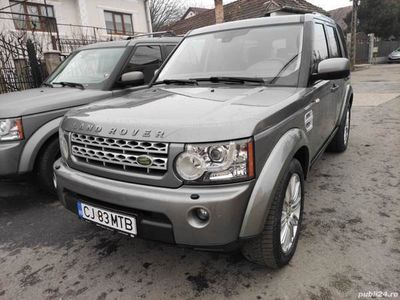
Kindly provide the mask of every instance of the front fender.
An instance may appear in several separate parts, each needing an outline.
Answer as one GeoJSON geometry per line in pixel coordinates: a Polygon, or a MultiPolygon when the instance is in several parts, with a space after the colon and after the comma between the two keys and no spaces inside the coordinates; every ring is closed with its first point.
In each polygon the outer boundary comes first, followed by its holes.
{"type": "Polygon", "coordinates": [[[257,180],[249,200],[243,221],[240,233],[240,238],[246,238],[256,236],[261,233],[264,226],[265,220],[272,203],[277,186],[285,170],[296,153],[301,147],[308,145],[308,138],[304,132],[297,127],[286,132],[279,140],[270,154],[257,180]]]}
{"type": "Polygon", "coordinates": [[[38,129],[29,139],[26,143],[23,150],[20,160],[19,167],[19,173],[23,173],[32,171],[34,167],[35,161],[40,149],[47,140],[52,136],[57,133],[61,121],[63,117],[59,117],[47,123],[38,129]]]}

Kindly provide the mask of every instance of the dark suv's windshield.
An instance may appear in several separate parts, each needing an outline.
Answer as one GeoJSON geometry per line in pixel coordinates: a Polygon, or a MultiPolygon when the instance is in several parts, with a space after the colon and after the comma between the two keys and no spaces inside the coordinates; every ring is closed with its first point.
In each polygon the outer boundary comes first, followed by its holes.
{"type": "Polygon", "coordinates": [[[72,83],[85,86],[83,87],[101,88],[105,81],[107,80],[117,64],[126,48],[104,48],[100,49],[89,49],[80,51],[66,60],[56,72],[50,76],[46,83],[50,83],[54,85],[58,83],[72,83]]]}
{"type": "Polygon", "coordinates": [[[178,48],[160,73],[157,82],[172,80],[200,79],[220,77],[228,78],[237,77],[244,78],[263,79],[264,83],[289,86],[297,86],[298,82],[302,46],[303,28],[299,23],[292,25],[278,25],[225,31],[196,35],[187,37],[178,48]]]}

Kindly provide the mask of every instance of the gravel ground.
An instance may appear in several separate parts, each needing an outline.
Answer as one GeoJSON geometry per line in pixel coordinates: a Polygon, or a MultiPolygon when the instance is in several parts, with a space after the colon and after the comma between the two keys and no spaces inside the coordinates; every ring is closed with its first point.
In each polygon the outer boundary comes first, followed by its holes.
{"type": "Polygon", "coordinates": [[[238,253],[224,254],[199,252],[127,237],[97,228],[80,221],[74,215],[63,209],[56,199],[42,194],[31,184],[31,180],[0,180],[0,299],[121,299],[144,298],[153,299],[180,298],[189,299],[199,297],[206,299],[232,298],[239,299],[328,299],[358,298],[360,292],[400,292],[400,96],[400,65],[376,66],[353,74],[353,81],[357,95],[354,105],[351,138],[348,151],[343,154],[325,154],[312,170],[307,182],[304,226],[296,254],[290,265],[279,271],[267,270],[248,263],[238,253]]]}

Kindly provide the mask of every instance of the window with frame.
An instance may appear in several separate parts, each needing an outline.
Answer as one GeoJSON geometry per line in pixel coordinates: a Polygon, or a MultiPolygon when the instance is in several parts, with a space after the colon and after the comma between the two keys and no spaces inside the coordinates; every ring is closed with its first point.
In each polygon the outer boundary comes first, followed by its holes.
{"type": "Polygon", "coordinates": [[[108,11],[104,11],[105,20],[107,32],[109,34],[134,35],[133,34],[133,30],[132,15],[123,13],[108,11]]]}
{"type": "Polygon", "coordinates": [[[52,5],[46,5],[38,3],[26,2],[14,1],[10,1],[12,15],[14,22],[15,28],[19,30],[46,31],[56,32],[56,21],[55,16],[54,9],[52,5]]]}
{"type": "Polygon", "coordinates": [[[130,62],[134,67],[141,67],[149,65],[160,64],[162,60],[161,54],[161,50],[159,46],[138,46],[130,62]]]}
{"type": "Polygon", "coordinates": [[[330,56],[331,58],[342,57],[341,52],[340,46],[336,30],[332,27],[331,26],[327,26],[326,28],[327,36],[329,42],[330,56]]]}
{"type": "Polygon", "coordinates": [[[324,27],[322,24],[316,23],[314,26],[314,30],[313,49],[312,53],[313,57],[313,72],[314,74],[317,70],[319,62],[328,58],[329,58],[329,55],[327,42],[324,27]]]}

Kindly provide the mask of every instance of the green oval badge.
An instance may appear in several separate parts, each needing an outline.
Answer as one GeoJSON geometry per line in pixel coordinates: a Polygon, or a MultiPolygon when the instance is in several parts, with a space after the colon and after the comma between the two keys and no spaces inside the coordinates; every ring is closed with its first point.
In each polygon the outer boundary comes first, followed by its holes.
{"type": "Polygon", "coordinates": [[[146,155],[140,155],[137,159],[138,164],[142,165],[143,166],[150,166],[152,163],[152,158],[146,155]]]}

